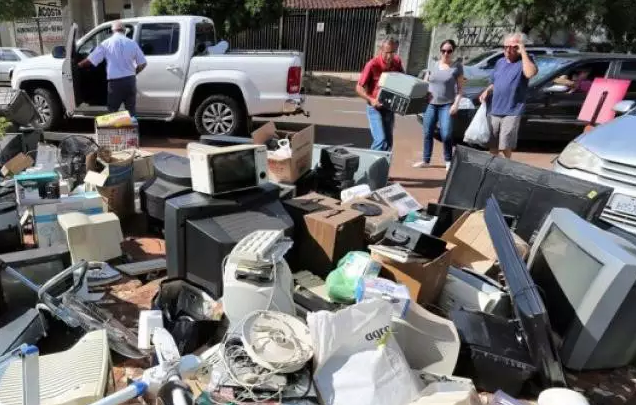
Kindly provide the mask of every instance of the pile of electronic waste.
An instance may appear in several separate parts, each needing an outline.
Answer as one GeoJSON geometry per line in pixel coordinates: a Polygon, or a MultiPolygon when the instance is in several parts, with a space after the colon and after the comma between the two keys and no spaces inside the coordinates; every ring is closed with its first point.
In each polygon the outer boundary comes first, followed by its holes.
{"type": "Polygon", "coordinates": [[[1,259],[0,346],[0,403],[119,404],[139,396],[164,403],[405,404],[516,404],[515,396],[539,396],[539,405],[588,404],[584,396],[567,388],[564,367],[575,371],[625,366],[634,358],[633,338],[636,325],[629,309],[634,294],[636,255],[628,242],[593,225],[612,190],[524,167],[459,147],[439,203],[423,206],[398,184],[378,184],[372,165],[387,157],[350,147],[315,147],[309,129],[298,136],[287,132],[268,150],[269,134],[261,142],[223,147],[189,143],[186,158],[168,153],[146,154],[128,146],[103,148],[98,141],[72,137],[56,147],[36,142],[36,159],[7,167],[0,195],[14,205],[9,228],[18,233],[1,259]],[[132,327],[103,308],[104,286],[164,270],[168,273],[132,327]],[[166,258],[136,263],[124,258],[122,227],[135,212],[144,216],[150,230],[165,237],[166,258]],[[130,359],[145,370],[126,389],[107,389],[111,362],[123,365],[130,359]],[[38,249],[21,250],[25,234],[30,230],[38,249]],[[77,332],[71,344],[61,345],[69,331],[77,332]],[[302,139],[311,139],[309,153],[298,146],[302,139]],[[477,392],[496,393],[485,401],[477,392]]]}

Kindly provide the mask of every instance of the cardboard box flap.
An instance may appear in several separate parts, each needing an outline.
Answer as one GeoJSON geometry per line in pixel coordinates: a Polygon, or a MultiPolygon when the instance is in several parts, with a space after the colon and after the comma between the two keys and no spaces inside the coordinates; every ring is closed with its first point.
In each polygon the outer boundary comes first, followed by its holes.
{"type": "Polygon", "coordinates": [[[320,220],[322,222],[329,223],[337,225],[357,219],[362,219],[363,215],[359,212],[354,210],[348,209],[328,209],[330,210],[321,211],[310,214],[306,217],[310,218],[309,217],[320,220]]]}
{"type": "MultiPolygon", "coordinates": [[[[497,259],[497,255],[485,223],[483,210],[474,212],[466,212],[442,235],[442,239],[457,246],[453,254],[453,262],[460,265],[471,267],[475,270],[480,271],[487,271],[497,259]]],[[[518,236],[513,233],[513,239],[518,252],[525,259],[528,253],[529,249],[528,245],[518,236]]]]}
{"type": "Polygon", "coordinates": [[[105,169],[100,172],[92,171],[88,171],[84,179],[85,183],[100,187],[103,187],[109,176],[109,169],[108,164],[105,169]]]}
{"type": "Polygon", "coordinates": [[[270,121],[265,124],[261,127],[252,133],[252,138],[255,144],[264,144],[271,139],[276,135],[276,125],[270,121]]]}
{"type": "Polygon", "coordinates": [[[4,165],[1,170],[2,176],[6,177],[11,174],[17,174],[30,167],[35,163],[31,157],[23,153],[19,153],[8,161],[4,165]]]}

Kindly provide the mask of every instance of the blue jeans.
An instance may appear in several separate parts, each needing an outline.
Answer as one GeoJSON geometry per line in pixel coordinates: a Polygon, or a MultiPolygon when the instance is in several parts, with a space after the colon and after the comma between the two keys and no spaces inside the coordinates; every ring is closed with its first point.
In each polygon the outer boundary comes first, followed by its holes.
{"type": "Polygon", "coordinates": [[[425,163],[430,163],[433,150],[433,135],[437,125],[439,123],[441,139],[444,147],[444,157],[446,162],[450,162],[452,158],[453,139],[452,138],[452,119],[450,114],[451,104],[437,105],[429,104],[424,112],[423,119],[424,141],[424,148],[423,159],[425,163]]]}
{"type": "Polygon", "coordinates": [[[371,147],[372,150],[387,151],[391,150],[393,145],[393,133],[395,118],[395,116],[393,112],[386,110],[379,110],[367,104],[366,111],[369,122],[371,134],[373,139],[371,147]]]}

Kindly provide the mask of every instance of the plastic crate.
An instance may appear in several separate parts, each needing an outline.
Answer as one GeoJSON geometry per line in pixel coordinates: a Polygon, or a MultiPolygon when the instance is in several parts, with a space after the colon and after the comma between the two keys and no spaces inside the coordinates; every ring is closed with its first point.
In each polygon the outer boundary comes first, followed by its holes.
{"type": "Polygon", "coordinates": [[[4,90],[0,90],[0,116],[6,117],[10,121],[19,126],[29,126],[39,118],[39,114],[35,106],[27,94],[22,90],[2,89],[4,90]]]}
{"type": "Polygon", "coordinates": [[[138,125],[131,125],[133,126],[119,127],[96,127],[95,140],[100,147],[106,147],[113,151],[122,151],[128,149],[139,147],[139,134],[138,125]]]}

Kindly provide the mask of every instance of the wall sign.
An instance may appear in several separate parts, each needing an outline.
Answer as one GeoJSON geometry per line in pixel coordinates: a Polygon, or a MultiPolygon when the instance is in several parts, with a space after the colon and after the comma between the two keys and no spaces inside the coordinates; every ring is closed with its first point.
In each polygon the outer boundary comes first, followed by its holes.
{"type": "Polygon", "coordinates": [[[36,17],[62,17],[62,7],[54,3],[44,4],[38,3],[34,3],[36,14],[35,12],[36,17]]]}
{"type": "Polygon", "coordinates": [[[325,23],[324,22],[321,22],[317,23],[317,32],[320,33],[324,32],[325,27],[325,23]]]}

